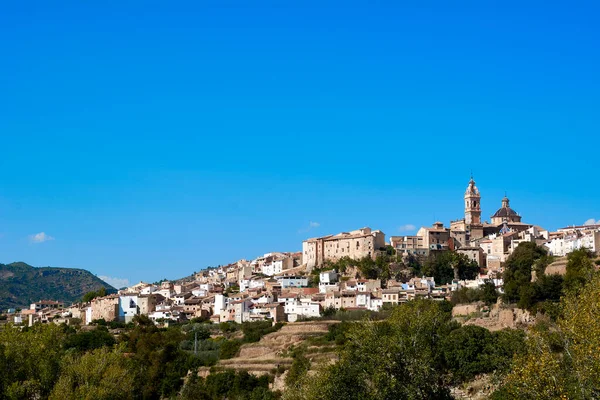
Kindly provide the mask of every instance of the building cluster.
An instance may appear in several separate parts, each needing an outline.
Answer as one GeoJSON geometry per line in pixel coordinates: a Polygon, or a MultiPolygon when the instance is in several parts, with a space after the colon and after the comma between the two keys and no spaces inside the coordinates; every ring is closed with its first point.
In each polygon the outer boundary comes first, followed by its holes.
{"type": "Polygon", "coordinates": [[[481,220],[481,195],[472,177],[464,195],[464,218],[452,221],[447,228],[442,222],[435,222],[432,226],[420,228],[414,236],[392,236],[387,243],[383,232],[366,227],[353,231],[304,240],[300,253],[273,252],[265,254],[253,260],[240,260],[232,264],[204,270],[180,281],[151,284],[141,282],[117,293],[94,299],[89,303],[67,306],[57,301],[42,301],[32,304],[29,310],[14,312],[13,321],[32,324],[37,321],[67,322],[75,317],[87,325],[97,320],[130,322],[136,315],[145,315],[155,322],[180,321],[202,318],[217,323],[265,320],[293,322],[302,319],[320,317],[326,309],[357,309],[378,311],[387,305],[395,305],[420,297],[436,299],[448,299],[453,291],[461,287],[479,287],[490,278],[501,292],[502,286],[501,272],[503,264],[521,242],[532,242],[546,247],[551,255],[562,256],[581,247],[597,253],[600,249],[600,225],[573,226],[550,232],[536,225],[523,222],[521,215],[512,209],[506,195],[501,202],[501,206],[491,217],[489,222],[481,220]],[[453,251],[462,254],[480,266],[480,275],[472,281],[453,280],[449,285],[439,285],[430,277],[416,277],[404,282],[392,280],[384,282],[377,279],[359,279],[356,271],[343,275],[327,266],[345,257],[357,260],[367,257],[375,258],[384,251],[389,251],[389,245],[405,260],[412,257],[422,260],[437,252],[453,251]]]}
{"type": "Polygon", "coordinates": [[[511,208],[509,199],[505,196],[501,201],[501,207],[491,216],[489,221],[481,221],[481,194],[472,177],[464,194],[464,218],[451,221],[449,227],[445,227],[443,223],[437,222],[430,227],[421,227],[414,236],[392,236],[389,243],[398,253],[405,256],[426,257],[436,251],[455,251],[463,254],[475,262],[488,273],[493,276],[502,271],[503,264],[521,242],[533,242],[546,248],[551,255],[562,256],[580,248],[586,248],[594,253],[600,251],[600,225],[575,226],[560,229],[556,232],[550,232],[534,224],[524,222],[521,215],[511,208]]]}

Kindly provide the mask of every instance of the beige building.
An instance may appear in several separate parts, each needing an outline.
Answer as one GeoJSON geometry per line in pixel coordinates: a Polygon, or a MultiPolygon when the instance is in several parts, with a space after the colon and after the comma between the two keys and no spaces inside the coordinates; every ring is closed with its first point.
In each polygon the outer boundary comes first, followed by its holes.
{"type": "Polygon", "coordinates": [[[425,238],[421,236],[392,236],[390,239],[390,245],[396,250],[398,255],[408,255],[427,256],[429,252],[429,248],[425,244],[425,238]]]}
{"type": "Polygon", "coordinates": [[[103,319],[106,321],[113,321],[117,319],[119,315],[119,295],[113,294],[105,297],[93,299],[91,302],[91,320],[103,319]]]}
{"type": "Polygon", "coordinates": [[[465,246],[460,248],[456,250],[457,253],[464,254],[468,259],[477,263],[479,267],[486,267],[485,259],[485,255],[484,251],[482,247],[472,246],[468,246],[470,247],[465,246]]]}
{"type": "Polygon", "coordinates": [[[303,242],[302,260],[309,270],[317,266],[322,266],[327,261],[336,261],[343,257],[347,256],[353,259],[360,259],[366,257],[376,257],[376,251],[385,246],[385,234],[378,230],[372,231],[370,228],[367,227],[350,232],[343,232],[339,234],[316,238],[309,239],[303,242]]]}
{"type": "Polygon", "coordinates": [[[423,246],[430,250],[447,250],[448,246],[448,242],[450,238],[450,230],[444,227],[443,223],[439,222],[435,222],[432,227],[421,227],[417,233],[417,236],[423,238],[423,246]]]}
{"type": "Polygon", "coordinates": [[[138,298],[138,302],[137,304],[139,308],[139,313],[143,315],[148,315],[156,310],[156,305],[161,302],[165,300],[165,297],[159,294],[151,294],[149,295],[140,295],[138,298]]]}

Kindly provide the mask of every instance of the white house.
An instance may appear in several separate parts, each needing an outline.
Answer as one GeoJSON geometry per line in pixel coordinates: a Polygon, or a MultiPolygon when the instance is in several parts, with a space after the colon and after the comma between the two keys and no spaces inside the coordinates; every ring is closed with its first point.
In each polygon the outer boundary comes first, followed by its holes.
{"type": "Polygon", "coordinates": [[[371,293],[369,292],[359,291],[356,295],[356,306],[359,307],[364,307],[370,309],[371,304],[370,303],[371,297],[371,293]]]}
{"type": "Polygon", "coordinates": [[[224,295],[220,294],[215,294],[214,299],[213,315],[220,315],[222,310],[226,309],[226,298],[224,295]]]}
{"type": "Polygon", "coordinates": [[[330,271],[325,271],[320,273],[319,277],[320,279],[320,283],[327,284],[329,284],[334,283],[338,281],[338,275],[336,271],[334,270],[328,270],[330,271]]]}
{"type": "Polygon", "coordinates": [[[293,258],[288,256],[283,256],[285,257],[278,258],[269,263],[263,264],[261,272],[265,275],[269,276],[273,276],[281,273],[288,269],[293,268],[293,258]]]}
{"type": "Polygon", "coordinates": [[[307,277],[297,276],[281,276],[276,278],[276,279],[281,286],[282,288],[299,287],[297,288],[304,287],[308,287],[308,279],[307,277]]]}
{"type": "Polygon", "coordinates": [[[129,322],[133,319],[133,317],[139,313],[138,301],[139,301],[138,295],[120,295],[119,298],[118,311],[119,309],[119,320],[129,322]]]}
{"type": "Polygon", "coordinates": [[[339,283],[325,283],[321,282],[320,284],[319,282],[319,292],[325,294],[323,293],[327,293],[329,291],[339,291],[340,289],[339,283]]]}
{"type": "Polygon", "coordinates": [[[158,287],[153,285],[149,285],[141,289],[140,292],[141,295],[148,295],[153,293],[158,290],[158,287]]]}
{"type": "Polygon", "coordinates": [[[309,299],[302,299],[299,301],[291,302],[286,304],[284,308],[284,312],[288,317],[288,321],[295,322],[300,316],[305,317],[320,317],[320,304],[316,302],[313,302],[309,299]]]}

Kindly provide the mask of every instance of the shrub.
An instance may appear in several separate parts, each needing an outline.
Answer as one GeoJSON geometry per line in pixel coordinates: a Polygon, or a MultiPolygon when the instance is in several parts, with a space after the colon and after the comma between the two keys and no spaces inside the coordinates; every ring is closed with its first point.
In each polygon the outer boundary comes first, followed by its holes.
{"type": "Polygon", "coordinates": [[[219,359],[229,359],[235,357],[238,353],[242,343],[240,340],[235,339],[233,340],[226,340],[222,342],[219,351],[219,359]]]}

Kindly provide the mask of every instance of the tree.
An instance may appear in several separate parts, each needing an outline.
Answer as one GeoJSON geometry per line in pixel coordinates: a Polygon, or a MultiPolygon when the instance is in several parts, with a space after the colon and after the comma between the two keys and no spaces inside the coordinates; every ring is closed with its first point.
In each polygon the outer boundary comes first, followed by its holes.
{"type": "Polygon", "coordinates": [[[581,248],[568,254],[566,270],[564,281],[565,290],[568,291],[578,292],[586,283],[590,281],[595,271],[594,264],[592,261],[592,254],[586,248],[581,248]]]}
{"type": "Polygon", "coordinates": [[[494,370],[494,366],[491,361],[486,352],[487,346],[492,340],[492,335],[487,329],[476,326],[464,326],[454,330],[445,338],[442,346],[445,358],[448,368],[452,371],[453,379],[457,382],[463,382],[474,378],[476,374],[490,372],[494,370]]]}
{"type": "Polygon", "coordinates": [[[4,393],[0,393],[0,398],[16,399],[29,398],[46,398],[57,380],[60,372],[60,361],[64,353],[62,345],[66,335],[65,329],[54,324],[37,324],[30,328],[21,329],[9,325],[0,330],[0,349],[3,349],[0,366],[1,371],[0,382],[4,382],[4,393]]]}
{"type": "Polygon", "coordinates": [[[83,352],[106,346],[111,348],[116,342],[112,334],[109,333],[105,328],[103,329],[99,327],[91,331],[84,331],[72,335],[67,338],[64,345],[65,349],[73,348],[83,352]]]}
{"type": "Polygon", "coordinates": [[[556,324],[539,322],[528,336],[526,352],[516,358],[513,370],[507,376],[502,386],[495,395],[494,399],[519,399],[523,398],[545,400],[561,398],[576,399],[594,399],[600,397],[600,355],[598,351],[600,347],[600,320],[597,316],[600,311],[600,275],[594,274],[590,282],[577,293],[571,291],[562,301],[563,314],[556,324]]]}
{"type": "Polygon", "coordinates": [[[100,400],[121,399],[134,399],[134,376],[129,359],[125,357],[121,350],[110,350],[106,348],[100,348],[87,353],[81,356],[69,355],[64,359],[61,376],[49,397],[50,400],[75,400],[96,399],[100,400]]]}
{"type": "Polygon", "coordinates": [[[443,346],[444,357],[453,381],[458,383],[470,380],[478,374],[496,372],[503,373],[507,371],[511,365],[514,355],[523,352],[525,335],[519,330],[507,329],[493,333],[484,328],[476,326],[463,326],[450,332],[444,340],[443,346]]]}
{"type": "Polygon", "coordinates": [[[523,295],[525,301],[529,301],[530,297],[534,296],[530,290],[532,267],[537,260],[546,255],[546,250],[532,242],[522,242],[508,258],[505,264],[505,268],[503,276],[504,282],[504,300],[508,303],[515,303],[520,301],[523,295]]]}
{"type": "Polygon", "coordinates": [[[445,284],[450,283],[456,277],[463,280],[476,278],[479,272],[478,264],[468,259],[466,255],[454,252],[445,251],[435,254],[431,254],[423,266],[422,270],[423,274],[434,277],[437,284],[445,284]]]}
{"type": "Polygon", "coordinates": [[[302,353],[294,354],[294,360],[286,376],[285,381],[287,387],[290,388],[296,384],[307,372],[310,368],[311,364],[309,360],[302,353]]]}
{"type": "Polygon", "coordinates": [[[499,296],[493,281],[488,278],[481,287],[481,300],[489,305],[496,303],[499,296]]]}
{"type": "Polygon", "coordinates": [[[102,297],[106,296],[106,288],[102,286],[99,290],[95,291],[91,291],[85,294],[82,299],[82,302],[86,303],[89,302],[98,297],[102,297]]]}
{"type": "Polygon", "coordinates": [[[289,400],[310,399],[408,399],[450,399],[450,393],[444,383],[443,370],[443,359],[440,346],[442,339],[450,327],[451,314],[446,305],[429,300],[415,300],[395,308],[387,320],[375,322],[365,321],[352,324],[347,334],[349,339],[340,354],[338,362],[334,365],[321,367],[317,374],[307,374],[299,383],[297,390],[286,391],[284,398],[289,400]]]}

